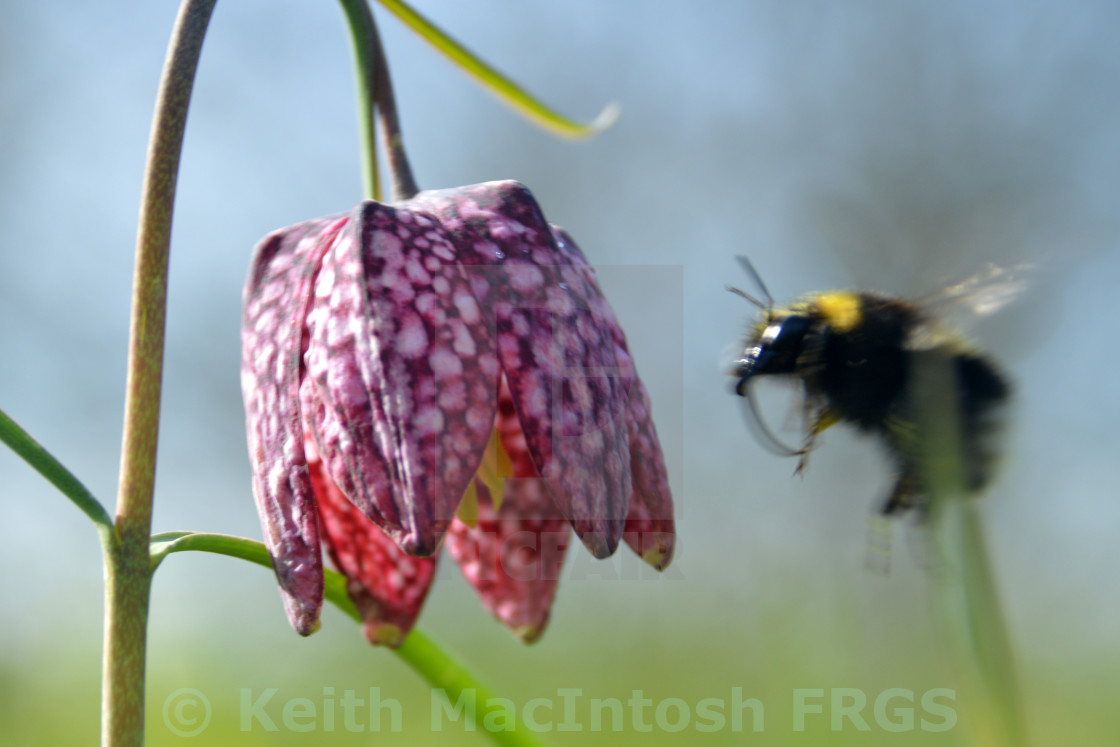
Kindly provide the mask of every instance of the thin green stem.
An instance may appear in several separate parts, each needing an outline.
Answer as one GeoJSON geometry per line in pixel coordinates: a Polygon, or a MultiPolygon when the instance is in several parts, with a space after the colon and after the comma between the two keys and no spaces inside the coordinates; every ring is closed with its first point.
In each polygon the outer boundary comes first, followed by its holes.
{"type": "Polygon", "coordinates": [[[377,0],[389,11],[502,101],[535,124],[557,135],[572,138],[580,138],[594,135],[610,127],[618,119],[619,109],[613,104],[606,106],[592,122],[583,124],[565,117],[538,100],[515,83],[484,62],[404,2],[400,0],[377,0]]]}
{"type": "Polygon", "coordinates": [[[349,29],[354,52],[356,69],[360,144],[362,170],[363,192],[367,199],[381,201],[381,189],[378,166],[375,129],[375,104],[378,92],[378,79],[377,72],[379,44],[371,11],[366,0],[340,0],[349,29]]]}
{"type": "Polygon", "coordinates": [[[8,446],[68,498],[95,523],[102,534],[114,532],[113,521],[104,507],[77,478],[36,440],[4,412],[0,409],[0,441],[8,446]]]}
{"type": "Polygon", "coordinates": [[[501,710],[503,700],[479,682],[471,672],[458,663],[418,630],[414,629],[395,652],[426,680],[436,690],[442,690],[444,698],[453,705],[462,702],[472,704],[465,711],[482,718],[484,723],[477,725],[497,743],[511,747],[528,747],[542,743],[520,723],[515,731],[489,730],[485,728],[487,714],[501,710]]]}
{"type": "Polygon", "coordinates": [[[345,11],[354,49],[357,72],[364,188],[367,199],[382,200],[374,136],[375,122],[379,122],[393,180],[393,196],[399,200],[407,199],[419,192],[403,144],[403,136],[387,61],[374,18],[366,0],[340,0],[345,11]]]}
{"type": "Polygon", "coordinates": [[[203,40],[216,0],[183,0],[173,31],[157,97],[142,191],[133,288],[121,469],[116,521],[119,543],[106,550],[106,595],[102,706],[102,744],[114,747],[144,743],[144,686],[147,618],[150,592],[149,543],[156,462],[166,314],[167,277],[174,196],[190,97],[203,40]]]}
{"type": "Polygon", "coordinates": [[[374,43],[376,74],[376,106],[383,142],[388,156],[390,172],[393,178],[394,200],[406,200],[412,198],[419,191],[404,147],[402,131],[387,59],[375,23],[372,32],[374,43]]]}
{"type": "MultiPolygon", "coordinates": [[[[393,650],[434,688],[442,690],[453,705],[463,699],[474,704],[473,712],[485,720],[486,714],[500,709],[501,700],[469,671],[418,630],[413,629],[400,647],[393,650]]],[[[151,566],[153,571],[171,553],[187,551],[203,551],[241,558],[270,569],[272,564],[265,545],[257,541],[229,535],[185,532],[170,532],[151,537],[151,566]]],[[[325,598],[358,623],[362,622],[361,615],[347,594],[345,576],[325,568],[325,598]]],[[[533,734],[521,727],[514,731],[488,731],[483,726],[482,731],[497,743],[511,747],[528,747],[541,744],[533,734]]]]}
{"type": "Polygon", "coordinates": [[[1025,744],[1012,649],[977,507],[974,503],[968,502],[962,508],[962,546],[965,569],[965,595],[969,614],[968,621],[973,654],[986,690],[1000,719],[1009,744],[1018,746],[1025,744]]]}
{"type": "Polygon", "coordinates": [[[944,404],[961,400],[954,371],[945,357],[932,352],[914,354],[914,390],[923,394],[916,404],[925,484],[930,488],[930,520],[949,565],[933,578],[933,600],[942,620],[942,627],[956,655],[959,673],[967,681],[978,681],[974,703],[983,704],[970,714],[975,744],[1019,746],[1025,744],[1010,639],[987,549],[976,501],[966,488],[958,409],[944,404]]]}

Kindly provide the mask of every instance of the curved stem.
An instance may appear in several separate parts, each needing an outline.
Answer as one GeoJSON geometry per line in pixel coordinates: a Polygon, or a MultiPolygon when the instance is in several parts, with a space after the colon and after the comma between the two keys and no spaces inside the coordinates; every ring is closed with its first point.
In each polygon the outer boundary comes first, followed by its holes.
{"type": "Polygon", "coordinates": [[[364,191],[367,199],[383,200],[378,172],[375,138],[375,120],[379,122],[393,180],[393,193],[396,200],[408,199],[419,192],[403,144],[403,139],[388,66],[374,18],[366,0],[340,0],[349,25],[357,69],[358,92],[364,191]]]}
{"type": "Polygon", "coordinates": [[[394,196],[395,200],[406,200],[412,198],[419,191],[404,147],[401,127],[387,60],[375,23],[372,30],[373,35],[376,71],[376,105],[384,145],[388,156],[390,172],[393,178],[394,196]]]}
{"type": "Polygon", "coordinates": [[[106,596],[102,707],[102,745],[142,745],[144,733],[144,673],[150,581],[148,553],[156,461],[166,313],[167,274],[174,194],[190,96],[205,33],[216,0],[184,0],[174,27],[158,93],[143,184],[134,276],[121,469],[116,521],[119,543],[106,550],[106,596]]]}
{"type": "MultiPolygon", "coordinates": [[[[502,701],[468,670],[417,629],[413,629],[399,648],[391,649],[434,688],[442,690],[449,701],[454,704],[464,698],[475,704],[474,716],[484,718],[491,710],[498,710],[502,701]]],[[[241,558],[269,569],[273,567],[266,548],[261,542],[231,535],[184,532],[170,532],[151,537],[151,567],[153,571],[170,553],[188,551],[203,551],[241,558]]],[[[361,615],[347,594],[345,576],[324,568],[325,598],[358,623],[362,622],[361,615]]],[[[498,744],[514,747],[528,747],[541,743],[522,726],[514,731],[489,731],[483,727],[482,731],[498,744]]]]}
{"type": "Polygon", "coordinates": [[[68,498],[94,522],[105,539],[107,534],[115,534],[112,519],[102,505],[77,478],[36,440],[7,415],[4,411],[0,409],[0,441],[7,445],[68,498]]]}
{"type": "Polygon", "coordinates": [[[377,159],[374,116],[378,85],[377,74],[377,51],[380,47],[371,11],[366,0],[340,0],[349,28],[357,70],[357,89],[363,192],[366,198],[378,201],[382,200],[377,159]]]}

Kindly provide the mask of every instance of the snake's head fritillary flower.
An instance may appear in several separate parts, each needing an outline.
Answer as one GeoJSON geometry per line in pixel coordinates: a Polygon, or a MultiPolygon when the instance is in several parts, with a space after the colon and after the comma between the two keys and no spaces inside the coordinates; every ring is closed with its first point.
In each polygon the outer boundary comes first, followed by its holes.
{"type": "Polygon", "coordinates": [[[316,630],[324,591],[320,540],[343,575],[372,642],[398,645],[419,613],[443,539],[491,611],[527,641],[539,635],[547,620],[571,526],[595,557],[611,555],[621,539],[657,569],[669,564],[674,541],[671,496],[647,394],[637,376],[623,335],[582,253],[562,230],[548,224],[528,189],[513,181],[421,193],[395,206],[365,201],[346,215],[308,221],[266,236],[255,252],[245,293],[242,376],[255,497],[289,618],[299,633],[316,630]]]}

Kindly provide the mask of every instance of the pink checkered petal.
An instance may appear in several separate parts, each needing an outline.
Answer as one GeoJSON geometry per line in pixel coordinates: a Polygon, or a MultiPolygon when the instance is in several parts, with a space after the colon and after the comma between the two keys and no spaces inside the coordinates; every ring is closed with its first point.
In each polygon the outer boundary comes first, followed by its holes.
{"type": "Polygon", "coordinates": [[[567,522],[550,497],[542,479],[506,479],[503,500],[499,511],[494,511],[489,490],[481,481],[476,481],[479,511],[475,527],[456,519],[447,535],[446,546],[468,580],[492,614],[528,644],[537,640],[546,627],[571,533],[567,522]]]}
{"type": "Polygon", "coordinates": [[[272,233],[256,247],[245,291],[242,336],[243,355],[241,380],[245,405],[254,493],[262,523],[265,541],[271,555],[291,625],[303,636],[316,630],[323,593],[321,554],[314,502],[303,444],[304,440],[299,408],[299,370],[305,316],[318,263],[344,219],[330,218],[308,222],[272,233]]]}
{"type": "Polygon", "coordinates": [[[343,239],[327,254],[315,290],[315,305],[309,321],[311,341],[306,358],[308,375],[325,407],[314,425],[333,480],[367,516],[381,525],[407,552],[424,556],[436,550],[479,463],[494,422],[499,365],[491,334],[448,240],[432,217],[367,201],[355,210],[343,239]]]}
{"type": "Polygon", "coordinates": [[[436,558],[421,558],[409,556],[346,498],[325,473],[322,462],[312,458],[308,464],[317,499],[321,526],[332,562],[348,579],[347,592],[363,617],[365,634],[370,643],[395,647],[401,644],[415,623],[430,587],[436,566],[436,558]]]}
{"type": "Polygon", "coordinates": [[[632,487],[626,416],[626,383],[619,380],[611,331],[598,315],[594,287],[586,283],[556,239],[529,191],[517,182],[494,182],[449,190],[421,193],[412,201],[416,208],[433,213],[449,233],[462,263],[473,266],[472,287],[493,321],[500,359],[532,457],[540,474],[548,480],[554,498],[587,547],[599,558],[613,553],[622,533],[632,487]]]}
{"type": "Polygon", "coordinates": [[[353,229],[342,232],[323,260],[323,268],[316,281],[311,309],[307,318],[309,342],[304,356],[305,374],[300,388],[302,410],[307,431],[311,433],[331,479],[360,511],[398,541],[403,542],[408,535],[390,487],[390,467],[372,436],[374,421],[384,418],[381,413],[374,415],[381,400],[367,388],[359,358],[359,350],[368,348],[368,326],[360,261],[355,261],[345,269],[345,257],[358,254],[353,229]]]}
{"type": "Polygon", "coordinates": [[[672,498],[662,451],[652,417],[650,398],[636,371],[623,331],[599,288],[594,272],[570,236],[562,229],[553,227],[559,247],[579,270],[587,284],[594,289],[588,294],[601,320],[611,331],[620,380],[627,388],[627,421],[634,492],[631,497],[623,536],[628,545],[648,563],[661,571],[671,562],[675,538],[672,498]]]}

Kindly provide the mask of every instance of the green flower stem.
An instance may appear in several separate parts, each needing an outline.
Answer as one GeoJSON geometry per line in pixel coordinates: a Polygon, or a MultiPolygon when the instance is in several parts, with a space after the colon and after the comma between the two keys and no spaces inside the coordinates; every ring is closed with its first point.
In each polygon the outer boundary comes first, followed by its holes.
{"type": "Polygon", "coordinates": [[[362,140],[362,154],[365,195],[369,199],[382,201],[374,135],[374,122],[379,119],[393,179],[394,198],[400,200],[412,198],[418,191],[403,144],[403,136],[399,121],[388,65],[373,16],[365,0],[340,0],[346,13],[354,48],[358,82],[362,140]]]}
{"type": "MultiPolygon", "coordinates": [[[[457,702],[464,692],[473,697],[477,707],[476,713],[484,718],[491,710],[498,710],[496,696],[469,671],[418,630],[414,629],[395,652],[434,688],[444,689],[451,702],[457,702]]],[[[237,557],[273,569],[266,547],[258,541],[229,535],[185,532],[171,532],[153,536],[151,543],[151,564],[152,572],[170,553],[186,551],[202,551],[237,557]]],[[[325,568],[325,598],[357,623],[363,622],[361,615],[347,594],[345,576],[325,568]]],[[[482,731],[499,744],[511,747],[530,747],[542,743],[522,727],[513,731],[482,731]]]]}
{"type": "Polygon", "coordinates": [[[387,59],[375,23],[371,33],[374,43],[376,74],[375,88],[376,106],[385,148],[388,156],[389,167],[393,180],[394,200],[404,200],[412,198],[419,191],[403,143],[403,132],[401,128],[387,59]]]}
{"type": "Polygon", "coordinates": [[[215,0],[184,0],[176,20],[158,92],[143,183],[133,287],[121,468],[116,521],[118,540],[105,550],[105,626],[103,655],[102,712],[102,745],[116,747],[143,745],[146,630],[150,593],[149,544],[155,475],[164,346],[168,265],[174,195],[189,102],[200,52],[215,0]]]}
{"type": "Polygon", "coordinates": [[[377,159],[374,112],[378,93],[378,61],[381,54],[372,13],[366,0],[340,0],[350,32],[357,72],[357,92],[359,116],[360,151],[362,170],[363,192],[368,199],[381,201],[381,189],[377,159]]]}
{"type": "Polygon", "coordinates": [[[948,565],[932,579],[933,603],[938,610],[943,631],[950,642],[960,675],[973,684],[976,697],[969,699],[972,712],[965,715],[971,724],[974,744],[1019,746],[1025,744],[1010,639],[986,545],[976,499],[965,487],[959,422],[955,408],[945,407],[943,403],[959,401],[954,372],[943,356],[915,354],[914,390],[925,395],[917,404],[918,423],[926,482],[930,487],[930,520],[948,565]]]}
{"type": "Polygon", "coordinates": [[[498,704],[502,701],[484,686],[465,668],[439,648],[433,641],[414,628],[396,652],[399,656],[428,681],[432,687],[444,690],[450,702],[457,703],[464,692],[473,697],[473,701],[476,705],[476,714],[484,720],[477,726],[496,743],[510,747],[529,747],[542,744],[522,723],[513,731],[490,731],[484,727],[486,717],[489,713],[502,710],[498,704]]]}
{"type": "Polygon", "coordinates": [[[378,0],[378,2],[429,43],[510,107],[537,125],[557,135],[572,138],[581,138],[595,135],[610,127],[618,119],[619,109],[614,104],[607,105],[591,123],[583,124],[567,118],[545,105],[512,81],[484,62],[401,0],[378,0]]]}
{"type": "Polygon", "coordinates": [[[970,502],[962,506],[962,545],[964,562],[967,572],[965,579],[965,593],[969,617],[968,621],[973,652],[983,683],[1010,745],[1025,745],[1011,646],[1004,615],[999,598],[976,505],[970,502]]]}
{"type": "MultiPolygon", "coordinates": [[[[143,186],[135,265],[121,469],[115,536],[105,544],[106,596],[102,707],[102,745],[141,745],[144,737],[144,672],[147,612],[150,592],[149,545],[157,447],[166,313],[167,280],[174,195],[191,92],[205,34],[217,0],[184,0],[175,24],[157,98],[143,186]]],[[[371,102],[374,97],[370,73],[376,61],[368,4],[354,0],[342,0],[353,30],[365,27],[364,35],[354,30],[356,51],[365,62],[359,85],[363,101],[362,136],[367,190],[377,191],[371,102]]]]}
{"type": "Polygon", "coordinates": [[[67,497],[96,524],[105,542],[115,533],[112,519],[102,505],[77,478],[2,410],[0,410],[0,441],[5,444],[67,497]]]}

